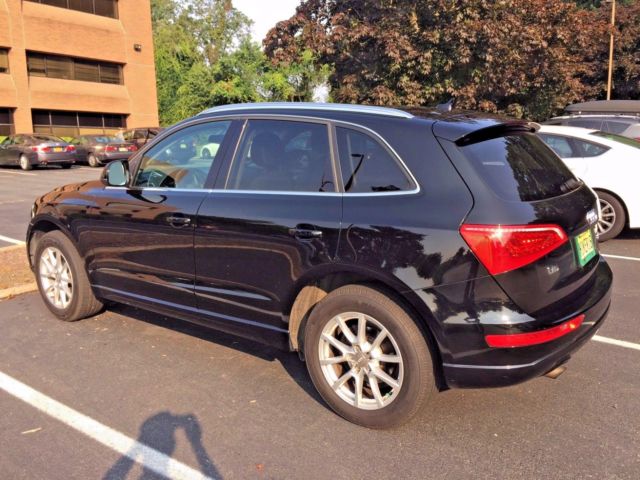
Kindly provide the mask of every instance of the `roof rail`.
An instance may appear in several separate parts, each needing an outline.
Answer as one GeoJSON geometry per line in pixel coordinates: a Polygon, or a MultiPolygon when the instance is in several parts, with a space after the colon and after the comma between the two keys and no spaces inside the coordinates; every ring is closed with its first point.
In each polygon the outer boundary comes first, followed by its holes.
{"type": "Polygon", "coordinates": [[[224,105],[207,109],[198,114],[199,115],[214,113],[235,112],[247,110],[265,110],[288,109],[303,110],[330,111],[352,113],[363,113],[402,118],[415,118],[412,114],[404,111],[392,108],[376,106],[346,104],[330,103],[293,102],[266,102],[262,103],[247,103],[224,105]]]}

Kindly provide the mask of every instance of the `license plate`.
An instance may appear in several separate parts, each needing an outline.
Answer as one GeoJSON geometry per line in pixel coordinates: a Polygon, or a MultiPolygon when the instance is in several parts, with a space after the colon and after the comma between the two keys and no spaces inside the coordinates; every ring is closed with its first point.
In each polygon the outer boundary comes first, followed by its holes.
{"type": "Polygon", "coordinates": [[[125,147],[119,147],[119,151],[122,152],[126,152],[129,150],[125,147]]]}
{"type": "Polygon", "coordinates": [[[595,257],[596,253],[595,243],[592,228],[574,237],[574,241],[578,262],[581,267],[587,264],[591,259],[595,257]]]}
{"type": "Polygon", "coordinates": [[[55,147],[54,146],[53,151],[57,153],[62,152],[65,150],[61,147],[55,147]]]}

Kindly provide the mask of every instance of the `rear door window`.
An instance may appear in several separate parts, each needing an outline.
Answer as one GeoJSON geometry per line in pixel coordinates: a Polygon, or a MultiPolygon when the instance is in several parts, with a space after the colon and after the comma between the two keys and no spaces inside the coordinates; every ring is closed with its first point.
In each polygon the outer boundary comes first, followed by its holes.
{"type": "Polygon", "coordinates": [[[580,151],[580,157],[595,157],[601,155],[610,149],[608,147],[581,140],[576,138],[574,141],[575,144],[580,151]]]}
{"type": "Polygon", "coordinates": [[[336,127],[341,170],[345,193],[363,193],[413,190],[415,186],[398,161],[387,148],[371,136],[359,131],[347,128],[336,127]]]}
{"type": "Polygon", "coordinates": [[[555,197],[575,189],[581,184],[559,158],[535,134],[525,133],[495,138],[459,148],[478,174],[493,190],[499,197],[513,201],[535,201],[555,197]]]}
{"type": "Polygon", "coordinates": [[[624,132],[629,126],[629,124],[623,122],[615,121],[606,121],[603,127],[603,131],[616,134],[620,134],[624,132]]]}
{"type": "Polygon", "coordinates": [[[335,192],[335,186],[327,124],[278,120],[248,120],[237,155],[233,162],[227,181],[226,188],[233,190],[246,190],[292,192],[335,192]]]}
{"type": "Polygon", "coordinates": [[[603,125],[603,121],[596,119],[572,119],[567,122],[569,126],[574,126],[584,128],[599,130],[601,130],[603,125]]]}

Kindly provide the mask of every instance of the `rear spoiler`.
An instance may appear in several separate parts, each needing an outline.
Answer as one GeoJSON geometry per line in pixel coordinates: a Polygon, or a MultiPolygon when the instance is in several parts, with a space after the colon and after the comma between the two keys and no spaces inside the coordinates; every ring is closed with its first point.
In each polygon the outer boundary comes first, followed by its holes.
{"type": "Polygon", "coordinates": [[[459,146],[465,146],[484,141],[505,136],[509,134],[526,133],[535,133],[540,129],[540,125],[532,122],[517,122],[509,123],[498,124],[473,131],[456,139],[454,143],[459,146]]]}
{"type": "Polygon", "coordinates": [[[454,119],[449,119],[442,121],[436,121],[433,126],[433,132],[436,136],[453,142],[459,146],[464,146],[503,136],[510,134],[525,133],[533,133],[539,130],[540,125],[533,122],[495,118],[471,118],[459,117],[454,119]]]}

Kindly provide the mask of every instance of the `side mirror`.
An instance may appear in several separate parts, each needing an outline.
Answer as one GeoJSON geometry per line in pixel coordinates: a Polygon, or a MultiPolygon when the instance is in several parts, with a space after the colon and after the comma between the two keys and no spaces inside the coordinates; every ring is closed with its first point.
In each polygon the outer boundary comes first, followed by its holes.
{"type": "Polygon", "coordinates": [[[103,183],[108,186],[121,187],[126,186],[129,181],[130,175],[127,161],[116,160],[111,162],[104,168],[102,178],[103,183]]]}

